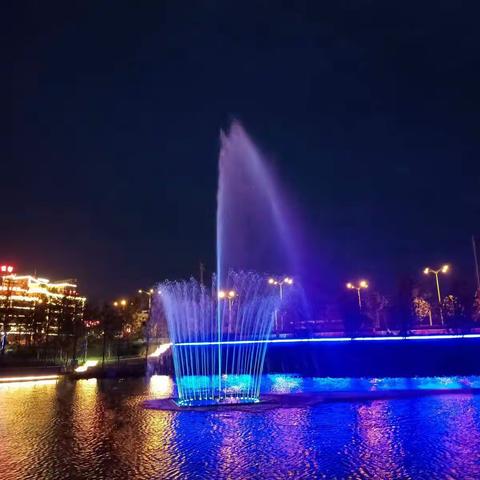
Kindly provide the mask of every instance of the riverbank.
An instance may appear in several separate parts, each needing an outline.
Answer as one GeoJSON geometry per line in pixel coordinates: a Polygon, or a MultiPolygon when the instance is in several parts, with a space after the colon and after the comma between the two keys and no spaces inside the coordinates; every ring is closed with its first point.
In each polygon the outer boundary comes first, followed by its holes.
{"type": "MultiPolygon", "coordinates": [[[[370,376],[399,377],[463,375],[480,375],[480,338],[473,336],[444,335],[425,337],[365,337],[343,338],[273,339],[269,343],[265,360],[264,373],[293,373],[303,375],[326,377],[366,377],[370,376]]],[[[62,366],[14,366],[0,363],[0,378],[48,374],[68,375],[72,378],[116,378],[139,377],[149,374],[173,375],[174,371],[171,349],[156,357],[149,358],[148,365],[144,356],[112,359],[102,366],[101,361],[80,371],[62,366]]],[[[198,346],[198,348],[216,348],[215,345],[198,346]]]]}

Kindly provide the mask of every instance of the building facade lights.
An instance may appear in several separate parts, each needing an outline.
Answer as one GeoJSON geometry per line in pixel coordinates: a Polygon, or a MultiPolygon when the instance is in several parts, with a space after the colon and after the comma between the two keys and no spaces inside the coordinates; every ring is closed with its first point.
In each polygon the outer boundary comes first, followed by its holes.
{"type": "Polygon", "coordinates": [[[17,275],[5,265],[5,269],[1,265],[0,270],[0,341],[6,334],[8,343],[23,343],[35,336],[43,336],[58,335],[62,333],[62,321],[82,322],[86,298],[78,294],[76,282],[70,281],[51,282],[45,278],[28,275],[17,275]]]}

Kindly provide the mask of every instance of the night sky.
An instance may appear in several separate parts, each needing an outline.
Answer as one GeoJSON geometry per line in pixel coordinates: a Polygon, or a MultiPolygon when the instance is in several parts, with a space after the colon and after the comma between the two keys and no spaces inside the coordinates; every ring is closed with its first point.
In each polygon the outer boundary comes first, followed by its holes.
{"type": "Polygon", "coordinates": [[[452,278],[473,284],[474,278],[470,236],[480,231],[480,8],[476,2],[336,1],[332,2],[228,1],[185,2],[176,0],[169,2],[40,2],[11,2],[12,7],[2,9],[6,23],[2,83],[7,130],[0,152],[2,168],[0,258],[14,263],[20,272],[34,272],[55,279],[76,277],[86,295],[108,299],[150,286],[154,281],[197,274],[200,259],[214,270],[216,181],[219,131],[237,117],[273,164],[287,192],[301,207],[298,214],[319,258],[318,277],[330,290],[361,274],[385,291],[406,273],[418,278],[423,267],[447,261],[453,264],[452,278]]]}

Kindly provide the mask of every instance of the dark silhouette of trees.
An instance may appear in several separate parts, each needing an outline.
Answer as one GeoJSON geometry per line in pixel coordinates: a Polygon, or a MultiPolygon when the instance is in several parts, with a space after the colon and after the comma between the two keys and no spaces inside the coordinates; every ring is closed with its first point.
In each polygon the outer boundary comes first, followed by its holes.
{"type": "Polygon", "coordinates": [[[343,293],[339,299],[340,311],[343,321],[346,335],[350,336],[354,336],[358,335],[360,328],[362,324],[362,315],[358,303],[357,296],[350,293],[353,293],[349,291],[343,293]]]}
{"type": "Polygon", "coordinates": [[[476,293],[475,294],[474,300],[472,308],[472,319],[475,324],[480,324],[480,289],[477,289],[476,293]]]}
{"type": "Polygon", "coordinates": [[[447,295],[443,300],[442,304],[442,308],[444,319],[445,324],[450,327],[455,328],[460,328],[465,326],[465,319],[464,308],[457,297],[453,295],[447,295]]]}
{"type": "Polygon", "coordinates": [[[397,292],[393,300],[392,313],[397,329],[398,327],[400,335],[407,335],[413,324],[413,296],[414,282],[410,276],[402,276],[399,281],[397,288],[397,292]]]}
{"type": "Polygon", "coordinates": [[[102,368],[104,367],[106,354],[107,344],[112,342],[115,336],[121,334],[124,324],[124,320],[125,318],[120,310],[108,304],[104,304],[100,311],[100,323],[103,335],[102,348],[102,368]]]}

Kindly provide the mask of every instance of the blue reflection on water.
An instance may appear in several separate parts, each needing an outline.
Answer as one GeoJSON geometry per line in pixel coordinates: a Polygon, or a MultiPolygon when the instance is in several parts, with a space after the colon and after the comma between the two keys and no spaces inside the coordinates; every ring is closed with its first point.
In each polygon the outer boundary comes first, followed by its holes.
{"type": "MultiPolygon", "coordinates": [[[[430,390],[437,391],[480,389],[480,376],[423,377],[355,378],[305,377],[293,374],[271,374],[262,376],[261,389],[262,394],[328,393],[341,392],[410,392],[430,390]]],[[[236,394],[249,388],[253,381],[252,377],[248,375],[224,375],[223,380],[226,392],[233,398],[236,394]]],[[[208,392],[210,386],[216,379],[205,376],[184,376],[181,381],[184,388],[195,388],[200,392],[208,392]]]]}
{"type": "Polygon", "coordinates": [[[414,377],[410,378],[400,377],[378,378],[340,378],[318,377],[306,377],[290,374],[273,374],[264,376],[262,383],[262,393],[310,393],[333,392],[356,392],[385,391],[446,390],[459,390],[480,389],[480,376],[423,377],[414,377]]]}
{"type": "Polygon", "coordinates": [[[178,417],[176,436],[180,444],[190,446],[197,454],[187,453],[182,468],[182,475],[209,478],[202,466],[215,478],[317,478],[390,479],[411,478],[428,480],[449,478],[456,479],[480,478],[480,395],[473,395],[474,388],[480,388],[480,377],[384,378],[313,378],[277,374],[264,376],[262,386],[263,394],[312,394],[326,392],[364,392],[387,391],[398,392],[400,397],[370,401],[321,403],[307,408],[278,408],[247,415],[244,411],[212,412],[181,412],[178,417]],[[461,391],[465,393],[401,398],[400,392],[417,390],[461,391]],[[194,431],[202,440],[200,445],[190,437],[194,431]]]}

